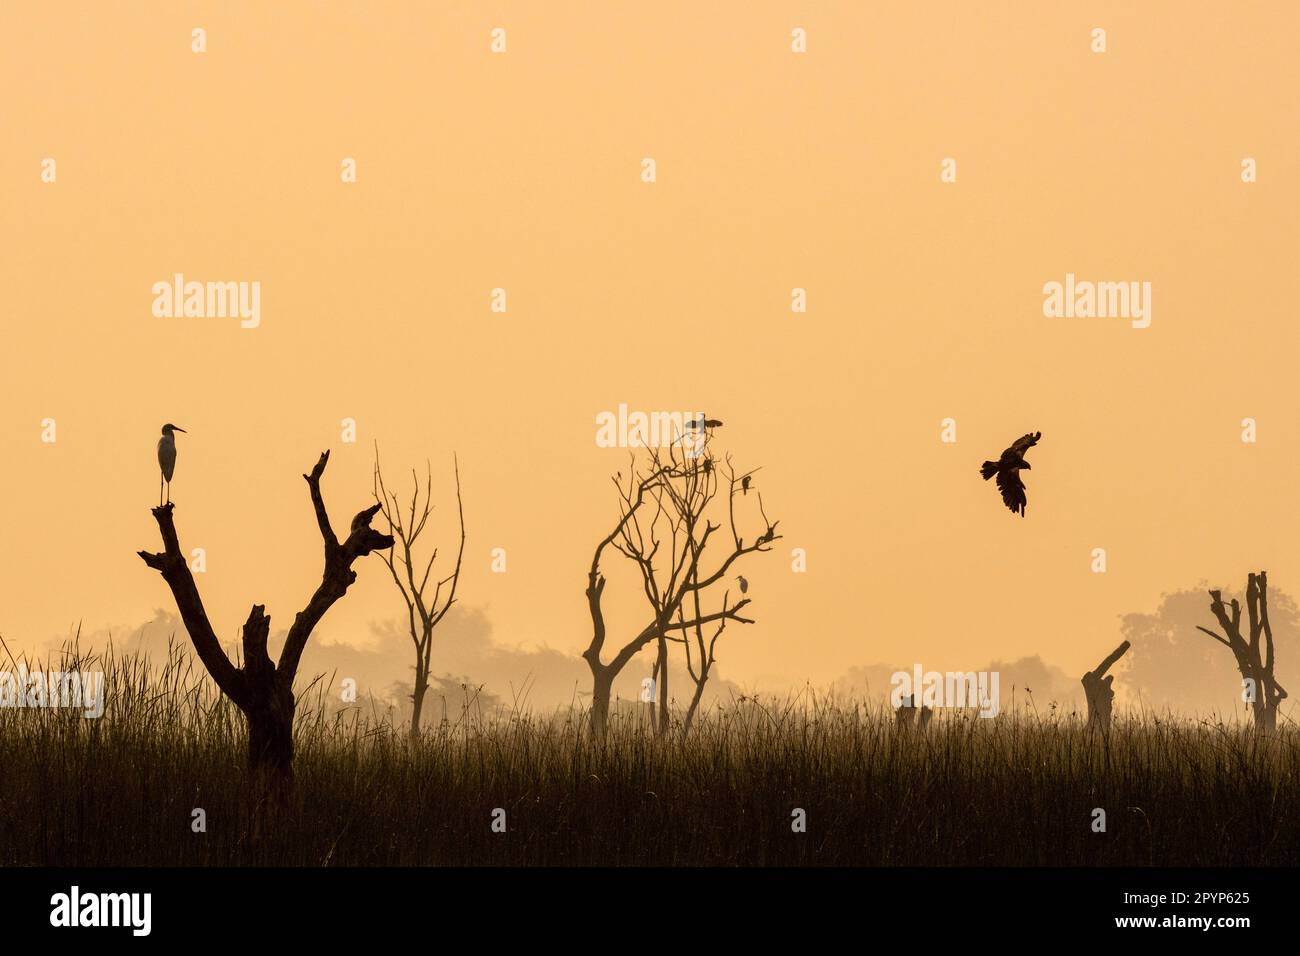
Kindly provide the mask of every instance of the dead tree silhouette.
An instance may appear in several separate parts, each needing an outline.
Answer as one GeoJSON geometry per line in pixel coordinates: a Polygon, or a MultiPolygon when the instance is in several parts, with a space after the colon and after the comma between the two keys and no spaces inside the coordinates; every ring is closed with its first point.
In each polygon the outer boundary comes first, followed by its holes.
{"type": "Polygon", "coordinates": [[[394,547],[380,553],[406,606],[409,635],[415,649],[415,675],[411,698],[413,707],[410,731],[411,738],[418,738],[423,704],[429,685],[433,632],[454,603],[460,576],[465,543],[465,527],[458,464],[454,457],[460,540],[454,568],[449,575],[435,582],[433,595],[426,597],[433,567],[439,552],[434,548],[418,580],[413,551],[433,511],[431,473],[427,462],[423,493],[417,474],[412,470],[414,490],[404,516],[401,501],[385,487],[376,444],[373,493],[394,540],[394,547]]]}
{"type": "Polygon", "coordinates": [[[1273,636],[1268,616],[1267,572],[1261,571],[1257,574],[1249,572],[1246,593],[1249,630],[1248,638],[1243,637],[1240,630],[1241,608],[1236,597],[1225,607],[1220,590],[1209,590],[1212,601],[1210,608],[1224,633],[1220,634],[1198,625],[1198,629],[1228,647],[1232,652],[1243,680],[1246,700],[1251,704],[1255,731],[1263,735],[1275,731],[1278,705],[1289,695],[1274,678],[1274,649],[1273,636]],[[1261,656],[1261,636],[1263,640],[1263,656],[1261,656]]]}
{"type": "Polygon", "coordinates": [[[697,686],[688,716],[692,718],[713,664],[717,638],[727,622],[754,623],[740,612],[751,602],[747,597],[733,604],[725,593],[719,610],[706,611],[708,589],[726,580],[733,565],[746,555],[770,550],[771,543],[779,538],[773,521],[748,545],[738,533],[733,505],[740,476],[731,474],[728,501],[730,543],[716,569],[703,571],[703,559],[722,527],[704,514],[718,492],[717,468],[705,442],[696,442],[690,455],[676,445],[646,450],[643,465],[634,451],[629,476],[612,478],[620,498],[619,518],[612,530],[597,544],[589,570],[586,594],[592,622],[592,640],[582,655],[591,669],[593,680],[591,726],[594,733],[602,734],[606,728],[613,681],[626,665],[653,640],[659,642],[655,668],[659,729],[668,728],[667,641],[686,643],[689,668],[697,686]],[[610,547],[636,566],[651,619],[620,647],[609,662],[601,661],[608,635],[602,602],[607,582],[601,563],[610,547]],[[694,637],[698,653],[692,660],[689,641],[694,637]],[[705,625],[721,625],[706,639],[705,625]]]}
{"type": "Polygon", "coordinates": [[[248,767],[256,778],[283,791],[292,783],[294,698],[293,683],[306,642],[328,609],[344,595],[357,576],[352,563],[376,550],[391,548],[394,539],[369,527],[380,506],[376,504],[355,514],[347,539],[341,544],[332,529],[320,488],[320,480],[330,456],[326,450],[309,473],[305,475],[324,547],[324,566],[321,581],[305,608],[294,617],[277,665],[267,653],[270,622],[263,605],[253,605],[242,631],[243,667],[235,667],[222,648],[207,615],[175,529],[172,502],[152,510],[160,529],[164,552],[137,552],[147,565],[160,573],[170,588],[198,656],[222,692],[238,706],[248,721],[248,767]]]}
{"type": "Polygon", "coordinates": [[[1100,663],[1097,668],[1084,674],[1081,680],[1085,693],[1088,714],[1087,725],[1104,730],[1110,729],[1113,702],[1115,694],[1112,686],[1114,675],[1107,676],[1106,672],[1130,649],[1131,645],[1126,639],[1100,663]]]}

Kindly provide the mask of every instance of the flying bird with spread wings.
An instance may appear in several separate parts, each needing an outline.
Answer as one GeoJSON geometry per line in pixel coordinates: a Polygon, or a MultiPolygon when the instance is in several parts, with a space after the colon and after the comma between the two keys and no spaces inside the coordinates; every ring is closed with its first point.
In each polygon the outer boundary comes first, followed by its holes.
{"type": "Polygon", "coordinates": [[[1024,454],[1031,448],[1036,445],[1041,437],[1041,431],[1024,435],[1003,452],[998,461],[985,461],[981,467],[981,474],[985,481],[997,475],[996,484],[1006,505],[1013,512],[1024,516],[1027,504],[1026,487],[1020,477],[1019,471],[1032,469],[1030,465],[1024,458],[1024,454]]]}

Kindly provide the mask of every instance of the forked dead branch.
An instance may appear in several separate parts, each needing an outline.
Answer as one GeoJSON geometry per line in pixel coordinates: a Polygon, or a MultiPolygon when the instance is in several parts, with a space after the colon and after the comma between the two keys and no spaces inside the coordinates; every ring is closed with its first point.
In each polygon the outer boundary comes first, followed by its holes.
{"type": "Polygon", "coordinates": [[[170,588],[198,656],[220,689],[238,706],[248,720],[248,766],[256,777],[284,787],[293,779],[293,723],[295,707],[293,684],[306,643],[321,618],[347,591],[357,576],[351,565],[359,558],[393,546],[393,538],[371,528],[371,521],[381,506],[373,505],[355,514],[347,538],[341,543],[332,528],[319,484],[330,456],[327,450],[305,477],[325,550],[322,579],[305,608],[296,614],[277,663],[272,661],[267,650],[270,622],[263,605],[253,604],[242,631],[242,666],[236,667],[225,653],[209,619],[179,540],[174,521],[174,504],[168,503],[152,510],[160,529],[164,549],[161,553],[137,552],[146,564],[160,573],[170,588]]]}

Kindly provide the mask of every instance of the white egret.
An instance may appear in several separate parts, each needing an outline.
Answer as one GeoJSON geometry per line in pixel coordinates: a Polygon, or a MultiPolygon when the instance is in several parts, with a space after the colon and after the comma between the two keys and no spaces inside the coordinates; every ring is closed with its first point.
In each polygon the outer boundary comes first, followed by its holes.
{"type": "Polygon", "coordinates": [[[162,426],[162,435],[157,446],[157,456],[161,472],[160,485],[160,508],[163,504],[163,488],[166,483],[166,502],[170,503],[170,485],[174,472],[177,452],[174,433],[178,431],[185,433],[184,429],[169,423],[162,426]]]}

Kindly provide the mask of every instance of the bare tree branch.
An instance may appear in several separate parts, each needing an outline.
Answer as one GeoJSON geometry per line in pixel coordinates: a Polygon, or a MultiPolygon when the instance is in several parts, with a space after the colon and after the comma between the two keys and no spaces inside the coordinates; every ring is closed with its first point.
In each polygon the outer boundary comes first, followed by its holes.
{"type": "Polygon", "coordinates": [[[407,611],[408,630],[415,653],[415,670],[411,735],[418,735],[424,697],[428,687],[432,656],[433,632],[454,604],[461,573],[466,538],[462,491],[457,457],[453,456],[459,527],[459,544],[454,567],[449,574],[433,582],[432,595],[429,594],[432,573],[439,555],[439,548],[433,548],[417,581],[415,543],[425,529],[433,511],[431,466],[426,460],[426,475],[422,485],[416,470],[411,471],[413,490],[404,515],[401,500],[385,486],[376,442],[373,487],[376,507],[387,522],[392,534],[392,542],[387,553],[381,555],[400,594],[407,611]],[[400,544],[401,554],[395,553],[400,544]]]}

